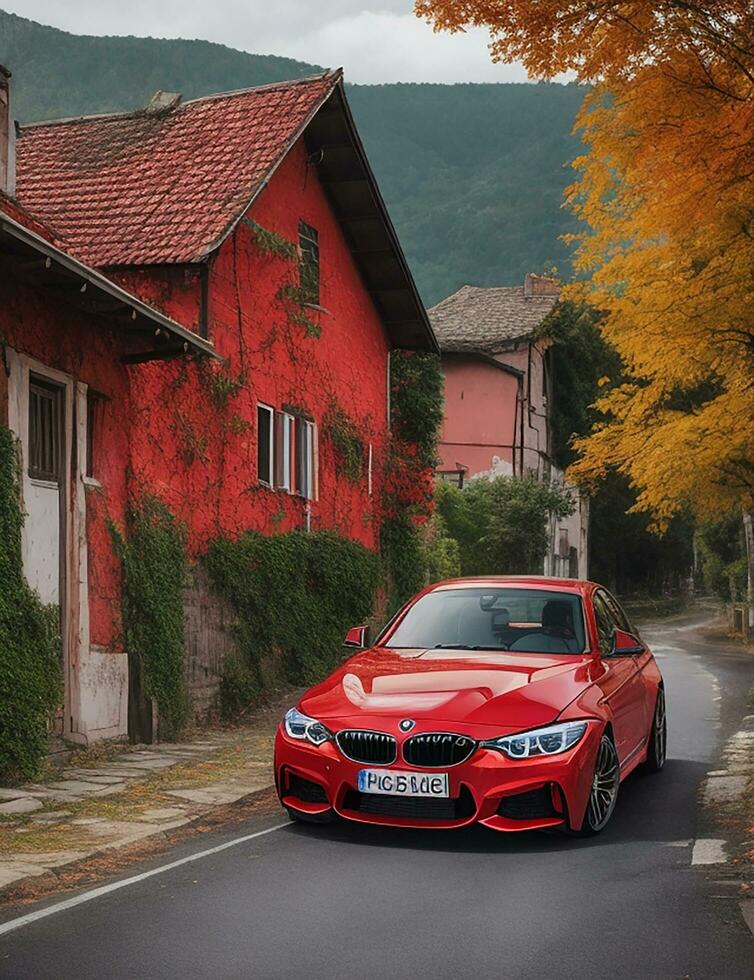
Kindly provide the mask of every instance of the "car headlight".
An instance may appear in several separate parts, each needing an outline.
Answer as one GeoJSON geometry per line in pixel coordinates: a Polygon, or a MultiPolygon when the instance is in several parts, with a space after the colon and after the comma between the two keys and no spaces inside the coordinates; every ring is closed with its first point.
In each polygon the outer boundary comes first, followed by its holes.
{"type": "Polygon", "coordinates": [[[587,729],[587,721],[571,721],[526,732],[485,741],[481,744],[487,748],[497,749],[511,758],[517,759],[543,755],[553,755],[567,751],[580,741],[587,729]]]}
{"type": "Polygon", "coordinates": [[[287,734],[290,738],[298,740],[307,740],[317,746],[332,738],[332,733],[320,722],[300,712],[295,708],[291,708],[286,714],[284,720],[284,727],[287,734]]]}

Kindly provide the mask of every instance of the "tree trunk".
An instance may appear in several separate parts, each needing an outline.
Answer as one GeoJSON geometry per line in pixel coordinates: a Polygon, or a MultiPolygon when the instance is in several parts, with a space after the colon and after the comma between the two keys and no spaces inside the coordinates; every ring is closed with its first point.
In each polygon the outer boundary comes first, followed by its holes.
{"type": "Polygon", "coordinates": [[[747,590],[745,624],[745,633],[747,638],[754,623],[754,524],[751,512],[744,510],[743,515],[744,536],[747,564],[747,590]]]}

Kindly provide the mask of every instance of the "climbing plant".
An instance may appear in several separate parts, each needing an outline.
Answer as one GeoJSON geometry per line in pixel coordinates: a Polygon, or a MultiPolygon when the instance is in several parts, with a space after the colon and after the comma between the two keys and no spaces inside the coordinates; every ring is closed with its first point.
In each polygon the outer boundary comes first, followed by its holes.
{"type": "Polygon", "coordinates": [[[184,636],[183,590],[186,582],[186,545],[184,529],[165,506],[154,497],[146,495],[128,510],[125,536],[111,523],[111,532],[122,571],[122,604],[124,639],[129,655],[140,658],[144,677],[146,693],[157,701],[161,737],[169,736],[179,731],[186,717],[187,702],[183,676],[184,636]]]}
{"type": "Polygon", "coordinates": [[[361,479],[364,465],[364,442],[355,423],[334,399],[326,412],[323,422],[323,433],[331,442],[335,451],[335,462],[336,470],[352,482],[356,483],[361,479]]]}
{"type": "Polygon", "coordinates": [[[219,538],[212,543],[204,559],[215,591],[230,604],[238,619],[236,634],[239,656],[228,663],[220,686],[223,712],[236,715],[242,707],[248,707],[259,692],[284,682],[298,684],[315,682],[339,661],[343,636],[348,627],[366,621],[372,612],[379,574],[377,555],[361,545],[328,531],[295,531],[269,536],[249,530],[237,539],[219,538]]]}
{"type": "Polygon", "coordinates": [[[16,442],[9,429],[0,426],[0,779],[33,778],[45,754],[48,726],[54,711],[61,704],[63,694],[58,606],[44,606],[36,593],[29,588],[23,573],[21,539],[23,516],[20,506],[18,462],[16,442]]]}
{"type": "Polygon", "coordinates": [[[433,470],[436,463],[437,440],[443,416],[443,378],[439,357],[433,354],[395,350],[391,356],[391,435],[384,485],[380,544],[387,580],[390,611],[397,608],[428,581],[429,574],[420,529],[431,517],[433,510],[433,470]]]}

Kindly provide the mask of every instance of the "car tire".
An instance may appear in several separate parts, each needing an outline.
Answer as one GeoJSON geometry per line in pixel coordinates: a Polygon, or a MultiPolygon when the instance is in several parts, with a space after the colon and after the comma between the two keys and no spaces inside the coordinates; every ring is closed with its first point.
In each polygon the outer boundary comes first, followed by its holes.
{"type": "Polygon", "coordinates": [[[658,687],[658,691],[652,725],[650,732],[646,760],[642,767],[646,773],[655,773],[660,771],[664,766],[666,760],[667,742],[667,721],[665,696],[663,687],[658,687]]]}
{"type": "Polygon", "coordinates": [[[334,811],[330,810],[323,813],[315,814],[310,814],[298,811],[288,806],[284,806],[292,822],[307,824],[328,824],[334,821],[335,817],[334,811]]]}
{"type": "Polygon", "coordinates": [[[607,826],[617,802],[620,780],[620,767],[616,748],[611,734],[606,730],[602,735],[596,756],[594,773],[589,798],[581,827],[577,830],[568,830],[570,836],[589,837],[598,834],[607,826]]]}

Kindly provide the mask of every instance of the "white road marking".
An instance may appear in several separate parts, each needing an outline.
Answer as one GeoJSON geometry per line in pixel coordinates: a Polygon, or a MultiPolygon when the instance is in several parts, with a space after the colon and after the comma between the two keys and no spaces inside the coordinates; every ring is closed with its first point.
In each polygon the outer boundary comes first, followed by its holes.
{"type": "Polygon", "coordinates": [[[259,831],[240,837],[205,850],[187,856],[150,870],[91,890],[81,894],[0,924],[0,936],[9,933],[44,918],[89,902],[123,888],[217,853],[290,826],[290,820],[259,831]]]}
{"type": "Polygon", "coordinates": [[[725,841],[720,839],[696,839],[692,854],[691,865],[708,865],[724,863],[727,861],[724,848],[725,841]]]}

